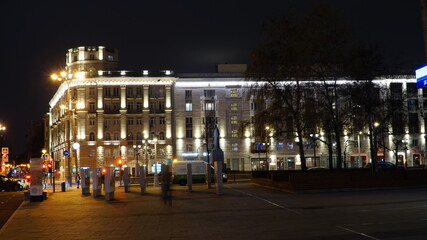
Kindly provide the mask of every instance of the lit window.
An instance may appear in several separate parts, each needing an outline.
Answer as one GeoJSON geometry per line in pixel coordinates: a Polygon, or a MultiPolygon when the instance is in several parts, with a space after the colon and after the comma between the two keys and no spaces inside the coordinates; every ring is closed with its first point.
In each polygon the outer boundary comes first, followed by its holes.
{"type": "Polygon", "coordinates": [[[232,146],[232,151],[238,151],[238,143],[232,143],[231,148],[232,146]]]}
{"type": "Polygon", "coordinates": [[[230,92],[230,97],[238,97],[238,90],[236,89],[231,89],[230,92]]]}
{"type": "Polygon", "coordinates": [[[233,124],[238,124],[238,117],[236,116],[231,116],[230,123],[233,124]]]}
{"type": "Polygon", "coordinates": [[[109,61],[113,61],[114,60],[112,55],[108,55],[107,60],[109,61]]]}
{"type": "Polygon", "coordinates": [[[236,138],[238,137],[238,130],[236,129],[237,130],[232,130],[231,135],[231,137],[236,138]]]}
{"type": "Polygon", "coordinates": [[[149,71],[147,70],[143,70],[143,75],[148,75],[149,73],[149,71]]]}
{"type": "Polygon", "coordinates": [[[186,111],[192,111],[192,103],[186,103],[185,107],[186,111]]]}
{"type": "Polygon", "coordinates": [[[233,111],[237,111],[238,109],[238,103],[231,103],[230,106],[230,110],[233,111]]]}
{"type": "Polygon", "coordinates": [[[206,103],[205,105],[205,109],[206,111],[215,110],[215,104],[213,103],[206,103]]]}

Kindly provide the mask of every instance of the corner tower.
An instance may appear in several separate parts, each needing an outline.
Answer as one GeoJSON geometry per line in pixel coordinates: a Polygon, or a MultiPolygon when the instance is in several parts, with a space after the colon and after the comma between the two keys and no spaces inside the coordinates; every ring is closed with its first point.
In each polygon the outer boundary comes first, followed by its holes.
{"type": "Polygon", "coordinates": [[[73,48],[69,49],[66,55],[66,67],[68,74],[74,74],[78,72],[86,72],[90,76],[97,75],[97,72],[101,70],[104,71],[113,71],[118,69],[118,49],[113,49],[107,48],[103,46],[79,46],[81,47],[73,48]]]}

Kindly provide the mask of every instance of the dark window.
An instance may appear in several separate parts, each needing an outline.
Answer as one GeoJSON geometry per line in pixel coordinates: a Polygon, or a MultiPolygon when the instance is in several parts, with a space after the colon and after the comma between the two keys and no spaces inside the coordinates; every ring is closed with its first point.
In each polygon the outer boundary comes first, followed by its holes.
{"type": "Polygon", "coordinates": [[[418,133],[420,132],[419,121],[418,114],[416,113],[409,113],[408,125],[409,127],[409,133],[412,134],[418,133]]]}
{"type": "Polygon", "coordinates": [[[215,95],[215,90],[204,90],[204,96],[207,97],[214,97],[215,95]]]}
{"type": "Polygon", "coordinates": [[[416,87],[416,83],[407,83],[407,93],[409,97],[415,97],[417,96],[417,92],[418,92],[416,87]]]}

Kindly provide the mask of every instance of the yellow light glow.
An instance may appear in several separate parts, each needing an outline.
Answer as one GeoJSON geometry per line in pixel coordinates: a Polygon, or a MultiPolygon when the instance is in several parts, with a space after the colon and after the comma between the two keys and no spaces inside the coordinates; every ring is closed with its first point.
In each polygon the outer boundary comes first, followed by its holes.
{"type": "Polygon", "coordinates": [[[78,108],[76,109],[84,109],[85,107],[84,103],[77,103],[76,107],[78,108]]]}
{"type": "Polygon", "coordinates": [[[50,76],[52,80],[58,80],[58,75],[56,74],[51,74],[51,76],[50,76]]]}

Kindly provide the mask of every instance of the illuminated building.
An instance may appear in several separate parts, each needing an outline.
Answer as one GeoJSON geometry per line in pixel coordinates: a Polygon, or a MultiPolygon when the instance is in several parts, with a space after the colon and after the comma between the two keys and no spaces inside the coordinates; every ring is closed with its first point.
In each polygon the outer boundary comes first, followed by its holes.
{"type": "MultiPolygon", "coordinates": [[[[208,152],[212,144],[211,132],[216,125],[220,131],[220,146],[224,151],[226,167],[232,170],[250,171],[252,169],[298,169],[300,163],[297,146],[294,140],[279,141],[271,137],[265,142],[257,142],[253,131],[250,127],[241,132],[240,125],[241,121],[250,121],[260,106],[247,97],[247,93],[252,83],[243,78],[244,65],[232,64],[218,65],[218,73],[192,74],[176,74],[170,70],[153,71],[149,70],[131,71],[118,69],[118,51],[100,46],[96,47],[80,47],[68,50],[66,61],[67,75],[50,102],[49,121],[49,150],[61,168],[74,167],[97,167],[117,165],[118,159],[124,160],[125,165],[131,167],[131,173],[135,174],[136,159],[143,163],[148,163],[150,172],[154,158],[161,162],[169,162],[173,159],[184,160],[207,160],[208,152]],[[75,142],[80,143],[80,148],[74,151],[70,146],[75,142]],[[268,152],[255,149],[263,149],[262,145],[269,145],[268,152]],[[70,156],[65,156],[63,151],[69,151],[70,156]]],[[[406,151],[397,153],[406,160],[409,166],[424,163],[420,161],[425,144],[424,122],[420,119],[418,128],[407,128],[405,137],[406,151]]],[[[369,158],[369,146],[366,134],[345,134],[346,142],[353,142],[347,146],[347,158],[348,166],[359,167],[369,158]]],[[[412,76],[395,79],[383,79],[375,81],[390,88],[399,88],[402,94],[409,89],[414,92],[415,80],[412,76]]],[[[318,164],[322,166],[327,162],[327,148],[318,140],[316,149],[307,147],[306,155],[308,164],[313,164],[313,159],[319,158],[318,164]]],[[[415,97],[404,104],[414,107],[413,112],[420,118],[418,101],[427,107],[426,97],[421,90],[415,89],[415,97]]],[[[388,154],[387,159],[393,159],[393,155],[387,150],[381,154],[388,154]]]]}

